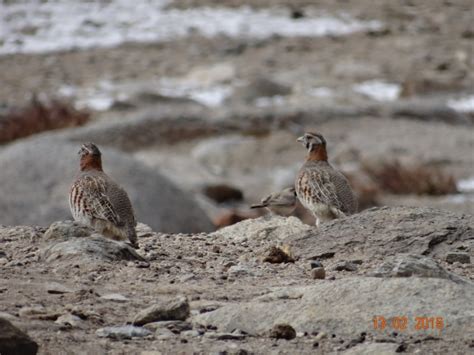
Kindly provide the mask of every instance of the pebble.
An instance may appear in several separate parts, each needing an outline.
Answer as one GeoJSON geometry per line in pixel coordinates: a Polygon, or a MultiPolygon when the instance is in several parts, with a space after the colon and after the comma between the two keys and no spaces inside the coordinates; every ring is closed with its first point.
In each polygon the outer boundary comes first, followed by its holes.
{"type": "Polygon", "coordinates": [[[458,252],[451,252],[446,255],[446,261],[449,263],[453,263],[458,262],[462,264],[470,264],[470,255],[466,253],[458,252]]]}
{"type": "Polygon", "coordinates": [[[67,287],[63,285],[58,283],[53,282],[48,284],[47,284],[46,288],[48,293],[51,294],[62,294],[74,292],[74,290],[67,287]]]}
{"type": "Polygon", "coordinates": [[[182,321],[161,321],[157,322],[154,322],[144,325],[144,327],[150,330],[156,330],[161,328],[165,328],[171,331],[176,334],[185,331],[191,330],[192,328],[192,324],[188,322],[182,321]]]}
{"type": "Polygon", "coordinates": [[[197,337],[202,335],[205,333],[195,330],[188,330],[181,332],[180,335],[186,337],[197,337]]]}
{"type": "Polygon", "coordinates": [[[311,271],[311,275],[312,279],[325,279],[326,275],[325,269],[322,267],[316,267],[318,268],[313,268],[311,271]]]}
{"type": "Polygon", "coordinates": [[[354,272],[352,271],[357,271],[357,265],[349,261],[344,261],[336,264],[333,269],[336,271],[349,271],[354,272]]]}
{"type": "Polygon", "coordinates": [[[109,300],[121,303],[129,301],[130,300],[126,297],[120,294],[116,293],[112,293],[110,294],[106,294],[99,297],[106,300],[109,300]]]}
{"type": "Polygon", "coordinates": [[[323,266],[323,264],[318,260],[312,260],[310,263],[311,269],[320,268],[324,267],[323,266]]]}
{"type": "Polygon", "coordinates": [[[183,296],[176,297],[178,298],[159,302],[141,311],[133,318],[132,323],[135,325],[143,325],[149,323],[158,321],[177,320],[185,320],[190,314],[190,307],[187,298],[183,296]]]}
{"type": "Polygon", "coordinates": [[[176,336],[173,332],[166,328],[158,328],[155,332],[155,337],[159,340],[166,340],[174,338],[176,336]]]}
{"type": "Polygon", "coordinates": [[[133,337],[142,337],[147,336],[153,333],[147,329],[141,327],[137,327],[132,325],[126,325],[124,326],[113,326],[109,327],[101,328],[96,331],[96,335],[99,337],[103,337],[115,339],[120,340],[126,339],[130,339],[133,337]]]}
{"type": "Polygon", "coordinates": [[[274,325],[270,332],[270,336],[271,338],[282,339],[290,340],[295,338],[296,336],[296,332],[294,328],[291,325],[287,324],[277,324],[275,325],[274,325]]]}
{"type": "Polygon", "coordinates": [[[319,340],[318,341],[322,339],[327,337],[327,333],[323,332],[321,332],[317,334],[315,338],[315,340],[319,340]]]}
{"type": "Polygon", "coordinates": [[[69,313],[56,318],[58,319],[54,322],[58,324],[65,326],[69,326],[75,328],[83,328],[85,327],[84,322],[82,319],[77,316],[76,316],[69,313]]]}
{"type": "Polygon", "coordinates": [[[245,334],[233,333],[219,333],[209,332],[204,334],[205,337],[210,339],[221,340],[241,340],[245,338],[246,336],[245,334]]]}

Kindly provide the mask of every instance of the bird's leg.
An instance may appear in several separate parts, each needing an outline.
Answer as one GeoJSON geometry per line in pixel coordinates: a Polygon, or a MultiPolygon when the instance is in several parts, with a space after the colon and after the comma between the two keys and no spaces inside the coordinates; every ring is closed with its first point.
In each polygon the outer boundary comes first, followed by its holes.
{"type": "Polygon", "coordinates": [[[320,219],[317,217],[315,217],[315,225],[318,230],[320,227],[320,219]]]}

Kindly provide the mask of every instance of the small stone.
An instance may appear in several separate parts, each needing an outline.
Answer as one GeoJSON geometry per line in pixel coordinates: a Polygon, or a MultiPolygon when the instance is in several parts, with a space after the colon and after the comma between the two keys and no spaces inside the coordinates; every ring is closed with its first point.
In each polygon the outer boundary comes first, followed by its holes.
{"type": "Polygon", "coordinates": [[[41,316],[45,315],[48,311],[43,307],[38,306],[36,307],[22,307],[19,311],[18,313],[21,318],[38,318],[41,316]]]}
{"type": "Polygon", "coordinates": [[[84,326],[84,321],[80,318],[77,316],[68,313],[57,318],[56,322],[54,323],[59,324],[65,326],[69,326],[75,328],[83,328],[84,326]]]}
{"type": "Polygon", "coordinates": [[[179,279],[181,283],[185,283],[191,280],[195,279],[195,275],[191,273],[187,273],[189,274],[186,274],[180,277],[179,279]]]}
{"type": "Polygon", "coordinates": [[[264,262],[275,263],[286,263],[293,262],[295,261],[292,255],[291,251],[288,246],[284,246],[280,247],[277,246],[273,246],[268,250],[267,254],[263,260],[264,262]]]}
{"type": "Polygon", "coordinates": [[[117,340],[130,339],[133,337],[142,337],[147,336],[153,334],[149,330],[141,327],[137,327],[132,325],[128,325],[124,326],[116,326],[101,328],[96,331],[96,335],[99,337],[103,337],[115,339],[117,340]]]}
{"type": "Polygon", "coordinates": [[[44,240],[66,240],[70,239],[79,238],[89,237],[93,232],[91,228],[81,224],[81,223],[68,220],[64,221],[60,221],[52,223],[43,236],[44,240]]]}
{"type": "Polygon", "coordinates": [[[129,301],[130,300],[126,297],[120,294],[116,293],[111,293],[113,294],[106,294],[99,297],[106,300],[108,300],[121,303],[129,301]]]}
{"type": "Polygon", "coordinates": [[[161,321],[157,322],[147,323],[144,327],[150,330],[156,330],[160,328],[165,328],[171,331],[176,334],[192,329],[192,324],[188,322],[182,321],[161,321]]]}
{"type": "Polygon", "coordinates": [[[209,332],[204,335],[206,338],[218,340],[241,340],[245,338],[246,336],[245,334],[231,333],[217,333],[209,332]]]}
{"type": "Polygon", "coordinates": [[[311,270],[311,275],[312,279],[325,279],[326,275],[325,269],[322,267],[318,267],[311,270]]]}
{"type": "Polygon", "coordinates": [[[141,311],[133,318],[132,323],[135,325],[143,325],[151,322],[171,320],[185,320],[190,314],[190,308],[187,298],[182,296],[175,299],[160,302],[145,309],[141,311]]]}
{"type": "Polygon", "coordinates": [[[203,333],[196,330],[187,330],[180,333],[180,336],[189,337],[197,337],[202,335],[203,333]]]}
{"type": "Polygon", "coordinates": [[[155,331],[155,335],[157,339],[162,340],[166,340],[174,338],[176,336],[173,332],[166,328],[159,328],[155,331]]]}
{"type": "Polygon", "coordinates": [[[60,294],[71,293],[75,291],[65,286],[54,282],[52,283],[47,284],[46,288],[48,293],[51,294],[60,294]]]}
{"type": "Polygon", "coordinates": [[[460,252],[451,252],[446,255],[446,261],[449,263],[460,262],[458,263],[465,264],[470,264],[470,258],[469,254],[460,252]]]}
{"type": "Polygon", "coordinates": [[[295,329],[291,326],[287,324],[276,324],[272,329],[270,332],[270,336],[271,338],[282,339],[290,340],[295,338],[296,337],[296,333],[295,329]]]}
{"type": "Polygon", "coordinates": [[[315,340],[317,340],[318,341],[327,337],[327,333],[323,332],[320,332],[320,334],[319,332],[315,338],[315,340]]]}
{"type": "Polygon", "coordinates": [[[135,267],[140,268],[149,268],[150,266],[150,264],[148,262],[144,261],[139,261],[135,263],[135,267]]]}
{"type": "Polygon", "coordinates": [[[352,271],[357,271],[357,266],[353,263],[349,261],[342,261],[344,262],[337,263],[334,267],[333,269],[336,271],[349,271],[354,272],[352,271]]]}
{"type": "Polygon", "coordinates": [[[323,264],[318,260],[312,260],[310,264],[312,270],[313,269],[318,268],[322,268],[323,266],[323,264]]]}
{"type": "Polygon", "coordinates": [[[228,270],[228,272],[229,274],[237,277],[240,276],[245,276],[247,275],[252,276],[255,274],[250,270],[252,269],[244,264],[240,263],[237,265],[231,266],[228,270]]]}
{"type": "Polygon", "coordinates": [[[8,320],[0,318],[0,354],[6,354],[4,355],[12,354],[33,355],[37,354],[38,348],[38,344],[31,339],[28,335],[10,323],[8,320]]]}

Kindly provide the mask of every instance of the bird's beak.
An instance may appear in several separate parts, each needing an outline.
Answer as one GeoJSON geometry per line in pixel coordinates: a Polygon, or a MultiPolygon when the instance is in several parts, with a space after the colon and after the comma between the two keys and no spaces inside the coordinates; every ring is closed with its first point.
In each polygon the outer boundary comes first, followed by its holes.
{"type": "Polygon", "coordinates": [[[305,136],[302,136],[298,138],[297,139],[296,141],[301,143],[302,141],[303,143],[304,137],[305,136]]]}

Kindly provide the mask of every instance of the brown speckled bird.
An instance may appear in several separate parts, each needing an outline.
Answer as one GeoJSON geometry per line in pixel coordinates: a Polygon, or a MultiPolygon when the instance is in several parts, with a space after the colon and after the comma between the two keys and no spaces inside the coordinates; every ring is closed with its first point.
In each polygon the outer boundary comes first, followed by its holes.
{"type": "Polygon", "coordinates": [[[294,187],[290,187],[282,190],[281,192],[273,193],[261,200],[262,201],[258,204],[251,205],[251,208],[267,208],[271,212],[278,215],[283,216],[288,216],[292,214],[296,207],[297,198],[296,197],[296,192],[294,187]]]}
{"type": "Polygon", "coordinates": [[[326,147],[326,141],[321,134],[306,132],[303,136],[298,138],[297,141],[302,143],[308,151],[306,162],[300,169],[295,181],[295,187],[298,198],[305,208],[312,212],[316,219],[316,225],[319,226],[320,220],[329,220],[346,216],[357,212],[357,202],[349,183],[345,176],[340,172],[334,169],[328,162],[326,147]]]}
{"type": "Polygon", "coordinates": [[[129,198],[126,192],[102,171],[101,153],[97,146],[92,143],[83,144],[79,152],[80,156],[80,171],[77,176],[70,189],[69,198],[70,209],[74,219],[79,222],[92,227],[98,232],[107,237],[116,240],[129,240],[132,246],[137,247],[137,238],[135,229],[136,223],[133,209],[129,198]]]}

